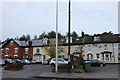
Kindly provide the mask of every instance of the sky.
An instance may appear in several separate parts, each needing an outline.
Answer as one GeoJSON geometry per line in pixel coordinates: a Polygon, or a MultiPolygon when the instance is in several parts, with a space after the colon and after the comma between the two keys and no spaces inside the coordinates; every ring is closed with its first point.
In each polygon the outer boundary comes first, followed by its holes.
{"type": "MultiPolygon", "coordinates": [[[[25,1],[27,2],[0,2],[0,29],[1,27],[0,32],[1,32],[0,36],[0,40],[4,40],[7,38],[13,38],[22,36],[24,33],[25,35],[30,34],[32,38],[35,35],[39,35],[44,32],[49,32],[53,30],[55,31],[56,29],[56,2],[31,2],[25,1]]],[[[79,2],[75,1],[77,2],[72,2],[71,5],[72,9],[71,10],[71,32],[74,31],[75,31],[80,35],[81,31],[83,31],[87,34],[89,34],[91,35],[106,32],[112,31],[114,34],[118,33],[118,3],[116,2],[94,2],[96,1],[89,2],[79,2]]],[[[62,34],[66,34],[67,31],[68,33],[68,3],[64,1],[65,2],[59,2],[58,14],[58,32],[60,32],[62,34]]]]}

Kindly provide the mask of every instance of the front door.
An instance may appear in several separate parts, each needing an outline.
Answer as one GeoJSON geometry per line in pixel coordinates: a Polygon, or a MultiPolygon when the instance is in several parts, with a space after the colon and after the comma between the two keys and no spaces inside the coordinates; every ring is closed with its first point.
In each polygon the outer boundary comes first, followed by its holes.
{"type": "Polygon", "coordinates": [[[41,59],[41,55],[34,55],[34,60],[36,60],[38,62],[42,62],[41,59]]]}

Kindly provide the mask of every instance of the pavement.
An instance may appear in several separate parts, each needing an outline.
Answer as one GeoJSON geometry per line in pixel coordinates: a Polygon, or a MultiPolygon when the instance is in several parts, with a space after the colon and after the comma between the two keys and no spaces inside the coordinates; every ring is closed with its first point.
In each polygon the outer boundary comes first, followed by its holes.
{"type": "Polygon", "coordinates": [[[63,79],[61,78],[68,79],[100,79],[104,80],[102,79],[109,80],[120,80],[119,68],[120,66],[117,65],[119,64],[109,64],[104,67],[92,67],[92,72],[82,73],[58,73],[46,72],[48,73],[45,72],[39,75],[38,77],[41,78],[49,78],[47,77],[52,78],[61,79],[59,78],[63,79]]]}
{"type": "Polygon", "coordinates": [[[119,65],[117,64],[108,64],[104,67],[92,67],[92,71],[91,72],[81,73],[56,73],[52,72],[50,65],[35,64],[35,65],[33,64],[31,65],[25,65],[23,70],[14,71],[4,70],[2,71],[2,75],[3,79],[1,80],[120,80],[120,79],[118,79],[120,76],[119,72],[120,70],[120,63],[119,65]]]}

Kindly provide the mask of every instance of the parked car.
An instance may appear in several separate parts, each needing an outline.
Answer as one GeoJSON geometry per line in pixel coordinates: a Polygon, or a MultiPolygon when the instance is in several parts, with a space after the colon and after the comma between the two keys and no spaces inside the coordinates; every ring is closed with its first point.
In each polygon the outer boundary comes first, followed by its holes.
{"type": "Polygon", "coordinates": [[[36,60],[32,60],[32,61],[30,62],[34,64],[38,62],[36,60]]]}
{"type": "Polygon", "coordinates": [[[14,64],[22,61],[19,59],[11,59],[13,63],[14,64]]]}
{"type": "Polygon", "coordinates": [[[91,61],[90,59],[91,66],[94,66],[92,67],[97,66],[104,67],[105,66],[105,62],[100,60],[101,59],[92,59],[91,61]]]}
{"type": "MultiPolygon", "coordinates": [[[[57,62],[58,60],[58,65],[61,64],[68,64],[68,61],[65,60],[61,58],[58,58],[57,62]]],[[[55,59],[54,57],[52,60],[51,58],[50,64],[53,68],[54,67],[56,62],[56,57],[55,59]]]]}
{"type": "Polygon", "coordinates": [[[49,64],[49,60],[45,60],[44,59],[43,64],[48,65],[49,64]]]}
{"type": "Polygon", "coordinates": [[[3,60],[5,64],[5,65],[12,64],[14,62],[10,59],[3,59],[3,60]]]}
{"type": "Polygon", "coordinates": [[[1,57],[0,59],[0,65],[2,66],[3,65],[4,67],[5,63],[4,61],[1,57]]]}
{"type": "Polygon", "coordinates": [[[21,62],[24,64],[30,64],[31,62],[29,60],[25,59],[21,59],[21,62]]]}

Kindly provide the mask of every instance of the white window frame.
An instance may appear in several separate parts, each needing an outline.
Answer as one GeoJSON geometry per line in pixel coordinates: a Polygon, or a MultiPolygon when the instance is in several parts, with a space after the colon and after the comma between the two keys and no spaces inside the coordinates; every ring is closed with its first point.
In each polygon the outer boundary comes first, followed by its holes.
{"type": "Polygon", "coordinates": [[[5,49],[7,54],[9,53],[9,48],[7,48],[5,49]],[[8,50],[8,51],[7,52],[7,50],[8,50]]]}
{"type": "Polygon", "coordinates": [[[10,41],[10,45],[13,46],[14,41],[10,41]]]}
{"type": "Polygon", "coordinates": [[[1,54],[5,53],[4,52],[4,49],[1,49],[1,54]]]}
{"type": "Polygon", "coordinates": [[[18,53],[18,48],[14,48],[14,53],[18,53]]]}
{"type": "Polygon", "coordinates": [[[30,48],[25,48],[25,53],[28,53],[29,49],[30,48]]]}
{"type": "Polygon", "coordinates": [[[40,53],[40,49],[38,47],[36,50],[37,53],[40,53]],[[38,52],[38,50],[39,50],[39,51],[38,52]]]}

